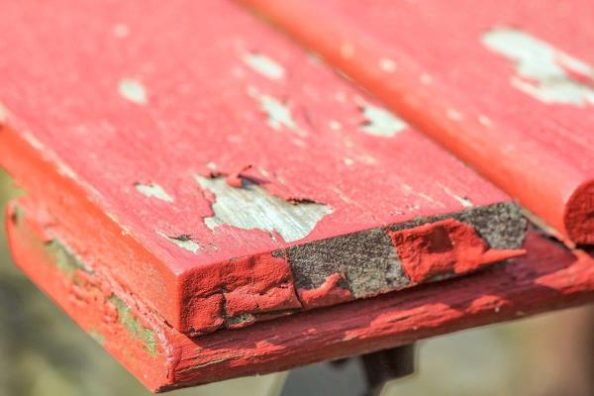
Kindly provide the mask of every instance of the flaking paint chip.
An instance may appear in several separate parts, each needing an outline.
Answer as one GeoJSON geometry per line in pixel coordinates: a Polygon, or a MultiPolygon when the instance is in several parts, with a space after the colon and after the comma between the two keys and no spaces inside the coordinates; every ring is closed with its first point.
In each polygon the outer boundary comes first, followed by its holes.
{"type": "Polygon", "coordinates": [[[184,234],[175,236],[171,236],[161,232],[158,232],[158,234],[177,246],[194,254],[196,254],[200,249],[200,245],[192,239],[193,238],[189,235],[184,234]]]}
{"type": "Polygon", "coordinates": [[[120,80],[118,84],[118,90],[120,95],[125,99],[133,103],[140,105],[145,105],[148,101],[147,97],[147,93],[145,88],[143,84],[139,81],[135,79],[125,78],[120,80]]]}
{"type": "Polygon", "coordinates": [[[408,128],[408,124],[387,110],[383,108],[365,104],[360,108],[365,119],[362,128],[363,132],[371,135],[383,137],[392,137],[408,128]]]}
{"type": "Polygon", "coordinates": [[[463,207],[468,208],[473,207],[474,205],[470,199],[468,197],[459,195],[455,193],[451,190],[445,186],[441,185],[444,192],[455,200],[463,206],[463,207]]]}
{"type": "Polygon", "coordinates": [[[514,62],[517,73],[511,78],[511,84],[519,90],[545,103],[569,104],[579,106],[594,105],[594,68],[528,33],[513,28],[501,27],[487,32],[482,38],[483,44],[492,51],[514,62]],[[581,76],[588,83],[575,79],[575,75],[581,76]]]}
{"type": "Polygon", "coordinates": [[[279,80],[284,78],[285,74],[285,70],[282,65],[277,62],[271,58],[265,55],[258,53],[250,53],[243,56],[243,61],[252,69],[263,76],[273,80],[279,80]]]}
{"type": "Polygon", "coordinates": [[[140,183],[136,183],[135,186],[136,190],[143,195],[150,198],[155,198],[169,203],[173,203],[174,201],[173,197],[167,193],[163,187],[155,183],[150,183],[146,184],[140,183]]]}
{"type": "Polygon", "coordinates": [[[286,104],[275,98],[269,95],[261,94],[253,88],[248,90],[248,94],[252,97],[257,100],[262,111],[266,114],[269,126],[275,130],[281,130],[283,127],[292,131],[298,132],[300,135],[304,132],[300,130],[292,114],[290,107],[286,104]]]}
{"type": "Polygon", "coordinates": [[[276,196],[272,195],[263,188],[246,180],[241,187],[233,187],[228,185],[223,177],[211,178],[196,176],[197,181],[201,188],[209,191],[215,196],[215,200],[212,204],[213,215],[203,220],[209,229],[215,229],[223,224],[247,230],[254,229],[278,233],[285,242],[293,242],[304,238],[311,233],[320,220],[334,211],[327,205],[311,202],[290,202],[276,196]]]}

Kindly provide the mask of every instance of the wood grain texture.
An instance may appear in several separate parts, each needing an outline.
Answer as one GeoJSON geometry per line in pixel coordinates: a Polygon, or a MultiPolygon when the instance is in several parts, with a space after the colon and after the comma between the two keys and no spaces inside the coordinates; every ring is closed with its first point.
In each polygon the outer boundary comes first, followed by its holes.
{"type": "Polygon", "coordinates": [[[365,297],[470,271],[519,254],[526,223],[510,199],[362,92],[339,78],[334,72],[231,2],[210,0],[88,2],[57,0],[41,2],[25,1],[0,3],[0,72],[1,76],[0,162],[37,203],[48,207],[54,222],[62,226],[72,249],[90,255],[131,294],[149,305],[179,331],[198,335],[222,328],[247,326],[258,320],[365,297]],[[350,257],[340,256],[348,244],[350,257]],[[469,251],[465,262],[457,259],[469,251]]]}
{"type": "Polygon", "coordinates": [[[494,2],[465,0],[446,1],[432,0],[419,2],[383,0],[368,2],[353,0],[307,1],[241,0],[304,44],[374,94],[405,119],[479,171],[555,229],[561,237],[580,243],[594,243],[594,103],[594,53],[590,50],[594,37],[594,3],[588,0],[557,2],[503,0],[494,2]]]}
{"type": "Polygon", "coordinates": [[[525,317],[537,313],[594,301],[594,258],[583,250],[571,252],[559,244],[532,231],[526,241],[527,256],[464,277],[331,307],[306,312],[236,330],[223,330],[213,334],[191,338],[170,327],[162,318],[139,300],[130,296],[127,290],[111,277],[105,266],[88,253],[72,249],[69,236],[60,234],[61,227],[49,221],[45,211],[22,200],[8,210],[7,223],[10,246],[17,264],[35,283],[51,297],[86,331],[152,391],[162,391],[241,376],[274,372],[309,363],[345,357],[410,343],[420,339],[472,327],[525,317]]]}

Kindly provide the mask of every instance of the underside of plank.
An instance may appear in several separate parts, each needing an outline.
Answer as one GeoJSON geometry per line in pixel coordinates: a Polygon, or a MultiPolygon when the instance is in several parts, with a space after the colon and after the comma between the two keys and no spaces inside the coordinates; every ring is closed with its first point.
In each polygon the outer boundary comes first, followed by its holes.
{"type": "Polygon", "coordinates": [[[564,2],[521,1],[509,0],[477,3],[471,0],[440,1],[432,0],[419,2],[384,0],[365,2],[357,0],[332,0],[321,2],[313,0],[240,0],[283,29],[368,90],[413,125],[450,150],[504,190],[556,230],[560,237],[579,243],[594,244],[594,53],[591,49],[594,38],[594,2],[587,0],[564,2]]]}
{"type": "Polygon", "coordinates": [[[151,390],[162,391],[241,376],[274,372],[309,363],[340,358],[410,343],[420,339],[480,325],[519,318],[540,312],[574,305],[594,300],[594,258],[585,251],[571,251],[531,230],[524,245],[529,253],[525,257],[463,277],[342,305],[315,310],[284,318],[260,323],[241,330],[226,330],[192,339],[170,327],[161,317],[137,299],[132,298],[92,255],[73,250],[68,243],[68,238],[56,232],[55,223],[48,222],[43,212],[22,203],[9,209],[7,224],[10,246],[17,264],[36,284],[56,301],[74,320],[151,390]]]}
{"type": "Polygon", "coordinates": [[[316,60],[228,1],[83,2],[72,0],[56,0],[42,3],[28,1],[0,3],[0,73],[4,78],[0,92],[0,162],[26,191],[33,207],[47,207],[46,224],[55,224],[68,239],[68,248],[93,260],[130,295],[150,307],[181,333],[199,335],[227,327],[243,327],[260,320],[354,300],[466,273],[521,254],[526,222],[511,199],[316,60]]]}

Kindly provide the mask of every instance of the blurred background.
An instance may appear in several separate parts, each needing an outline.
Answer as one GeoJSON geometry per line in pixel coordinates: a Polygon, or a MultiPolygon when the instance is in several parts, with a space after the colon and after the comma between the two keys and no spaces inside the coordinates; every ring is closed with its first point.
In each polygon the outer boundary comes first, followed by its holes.
{"type": "MultiPolygon", "coordinates": [[[[594,310],[591,306],[543,315],[511,323],[470,330],[421,342],[417,351],[417,374],[389,383],[383,394],[392,396],[427,395],[464,395],[594,396],[594,310]]],[[[141,385],[112,359],[12,265],[2,226],[0,234],[0,396],[43,396],[148,395],[141,385]]],[[[325,365],[313,365],[281,374],[235,380],[170,393],[171,396],[232,395],[278,395],[284,381],[286,385],[281,395],[357,395],[363,390],[362,377],[357,361],[353,361],[338,369],[325,365]]],[[[4,205],[16,192],[6,175],[0,172],[0,205],[4,205]]]]}

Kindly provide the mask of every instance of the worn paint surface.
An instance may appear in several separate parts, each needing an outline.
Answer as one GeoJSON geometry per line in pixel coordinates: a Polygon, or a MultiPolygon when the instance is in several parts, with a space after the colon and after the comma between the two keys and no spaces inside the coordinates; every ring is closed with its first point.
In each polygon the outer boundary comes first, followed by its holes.
{"type": "Polygon", "coordinates": [[[143,195],[150,198],[156,198],[169,203],[173,203],[174,201],[173,197],[166,192],[163,187],[157,184],[152,183],[146,184],[140,183],[136,183],[135,186],[137,191],[143,195]]]}
{"type": "Polygon", "coordinates": [[[383,108],[368,105],[362,106],[362,112],[365,118],[362,128],[363,131],[369,134],[377,136],[392,137],[398,133],[408,128],[408,125],[389,111],[383,108]]]}
{"type": "Polygon", "coordinates": [[[136,317],[129,306],[120,298],[113,294],[109,299],[109,302],[116,308],[118,315],[118,319],[123,326],[129,331],[131,335],[139,339],[143,342],[145,347],[152,356],[156,355],[157,351],[155,333],[150,329],[143,326],[143,325],[136,317]]]}
{"type": "Polygon", "coordinates": [[[125,99],[131,102],[136,104],[143,105],[147,103],[147,95],[146,90],[142,83],[134,79],[126,78],[119,81],[118,86],[118,91],[121,96],[125,99]]]}
{"type": "Polygon", "coordinates": [[[489,49],[506,57],[514,62],[517,70],[517,75],[511,78],[511,83],[520,90],[546,103],[555,103],[582,106],[594,104],[594,68],[567,54],[548,43],[537,38],[526,32],[510,28],[498,28],[484,34],[482,40],[489,49]]]}
{"type": "Polygon", "coordinates": [[[251,7],[314,51],[347,76],[385,102],[391,110],[448,149],[515,198],[557,231],[559,237],[579,243],[594,243],[594,178],[594,145],[592,100],[594,91],[594,63],[592,18],[594,3],[589,0],[544,3],[540,0],[482,2],[479,8],[473,0],[439,1],[378,0],[371,3],[354,0],[330,0],[322,2],[311,0],[237,0],[251,7]],[[387,58],[398,64],[396,70],[386,70],[381,61],[387,58]],[[345,53],[344,42],[351,50],[345,53]]]}
{"type": "MultiPolygon", "coordinates": [[[[433,221],[433,216],[459,214],[467,207],[456,197],[467,197],[479,209],[510,199],[354,86],[341,80],[332,69],[310,59],[306,52],[231,2],[174,0],[165,3],[157,1],[81,2],[73,0],[54,0],[42,3],[26,0],[0,3],[1,73],[3,77],[0,101],[9,111],[0,128],[0,162],[35,199],[47,206],[74,246],[93,256],[138,299],[147,302],[178,330],[197,334],[245,324],[309,307],[293,303],[302,294],[319,294],[311,307],[339,301],[332,294],[360,298],[404,287],[409,283],[384,255],[366,261],[378,267],[362,266],[358,272],[350,263],[361,262],[372,252],[396,254],[388,237],[385,244],[363,253],[365,235],[418,218],[433,221]],[[290,280],[282,275],[269,282],[267,275],[277,261],[303,278],[290,280]],[[353,234],[355,261],[335,250],[353,234]],[[316,267],[307,255],[327,258],[316,268],[324,275],[314,279],[316,267]],[[335,286],[336,272],[346,279],[335,286]],[[279,251],[286,259],[271,256],[279,251]]],[[[509,235],[505,227],[493,227],[484,239],[509,235]]],[[[513,232],[516,245],[490,246],[502,250],[518,247],[521,239],[513,232]]],[[[399,74],[401,60],[383,54],[399,66],[390,75],[399,74]]],[[[359,58],[359,45],[352,45],[353,59],[359,58]]],[[[495,212],[492,224],[502,226],[495,212]]],[[[521,226],[522,218],[510,221],[521,226]]]]}
{"type": "MultiPolygon", "coordinates": [[[[110,338],[117,337],[126,345],[120,346],[119,352],[128,357],[137,356],[139,351],[146,353],[153,359],[163,351],[155,331],[147,321],[139,311],[132,308],[120,295],[130,298],[119,286],[108,285],[102,280],[101,276],[82,254],[80,254],[66,244],[61,236],[56,235],[51,224],[45,223],[47,216],[41,215],[44,221],[25,214],[22,207],[13,204],[8,210],[11,216],[6,220],[28,245],[29,253],[36,260],[35,278],[49,280],[52,274],[59,274],[59,279],[50,281],[46,286],[64,288],[68,298],[68,303],[78,309],[87,310],[87,315],[97,320],[84,328],[104,348],[110,338]]],[[[31,211],[39,216],[45,209],[31,211]]]]}
{"type": "MultiPolygon", "coordinates": [[[[86,283],[77,282],[52,264],[53,256],[44,254],[44,236],[36,233],[41,229],[48,229],[25,216],[25,222],[8,222],[9,242],[16,262],[31,279],[57,302],[83,329],[100,335],[102,346],[118,360],[151,390],[167,390],[241,376],[273,372],[324,360],[330,360],[409,343],[421,339],[462,329],[519,318],[549,310],[594,301],[594,258],[583,251],[569,251],[534,232],[530,233],[526,244],[529,254],[508,265],[450,281],[297,315],[231,332],[225,331],[197,338],[189,338],[167,325],[163,319],[137,301],[130,312],[142,327],[155,333],[156,354],[151,354],[142,340],[129,331],[118,318],[119,314],[108,298],[115,293],[121,293],[123,289],[102,271],[84,272],[86,283]],[[94,298],[81,298],[82,294],[94,298]]],[[[338,276],[332,276],[324,287],[331,289],[341,282],[338,276]]],[[[96,263],[88,256],[85,265],[93,269],[96,263]]],[[[313,304],[316,297],[311,294],[307,296],[313,304]]]]}
{"type": "Polygon", "coordinates": [[[258,103],[261,110],[266,116],[268,124],[271,128],[278,131],[284,128],[293,131],[303,133],[299,128],[295,119],[293,116],[290,105],[281,101],[281,100],[266,94],[261,94],[253,89],[248,92],[258,103]]]}
{"type": "MultiPolygon", "coordinates": [[[[52,256],[52,261],[59,269],[70,276],[75,276],[76,271],[80,270],[88,272],[92,272],[89,268],[85,266],[83,262],[79,258],[75,257],[70,248],[66,247],[63,243],[57,240],[52,240],[47,242],[45,247],[47,252],[52,256]]],[[[18,219],[19,215],[16,215],[15,219],[18,219]]],[[[16,208],[14,214],[18,213],[16,208]]]]}
{"type": "MultiPolygon", "coordinates": [[[[453,219],[444,220],[408,229],[391,232],[391,236],[406,274],[413,283],[417,283],[442,277],[449,272],[454,273],[466,273],[478,269],[477,263],[498,262],[513,254],[511,251],[498,251],[490,250],[489,247],[472,226],[453,219]]],[[[517,251],[515,255],[521,255],[522,251],[517,251]]]]}
{"type": "Polygon", "coordinates": [[[194,241],[191,235],[185,234],[178,235],[174,236],[167,235],[159,231],[159,235],[160,235],[169,241],[182,249],[186,250],[194,254],[196,254],[200,249],[200,244],[194,241]]]}
{"type": "Polygon", "coordinates": [[[255,53],[250,53],[245,55],[243,59],[246,64],[259,73],[271,79],[282,79],[285,75],[285,71],[284,67],[271,58],[263,54],[255,53]]]}
{"type": "Polygon", "coordinates": [[[322,218],[332,213],[332,208],[326,205],[309,202],[288,202],[276,196],[272,195],[263,188],[248,180],[243,180],[242,185],[238,187],[230,186],[225,178],[207,178],[198,176],[197,180],[201,187],[215,195],[215,202],[211,205],[215,215],[204,219],[205,223],[211,230],[223,225],[228,225],[243,229],[257,229],[277,234],[286,242],[293,242],[305,238],[315,227],[322,218]]]}

